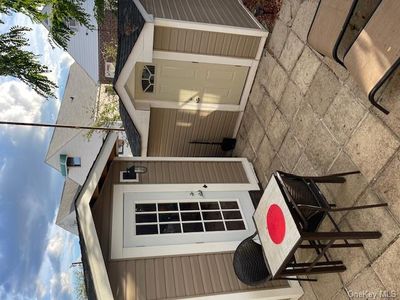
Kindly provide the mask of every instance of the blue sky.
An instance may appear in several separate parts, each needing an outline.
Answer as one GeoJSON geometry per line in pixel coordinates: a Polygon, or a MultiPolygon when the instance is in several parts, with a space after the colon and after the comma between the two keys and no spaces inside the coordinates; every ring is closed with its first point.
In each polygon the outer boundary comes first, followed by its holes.
{"type": "MultiPolygon", "coordinates": [[[[80,252],[77,238],[54,224],[64,180],[60,174],[44,163],[44,160],[52,133],[52,129],[14,127],[1,125],[0,130],[0,289],[0,299],[71,299],[73,294],[71,263],[80,260],[80,252]]],[[[43,26],[31,23],[28,17],[18,14],[10,17],[0,15],[5,24],[0,25],[0,32],[4,32],[14,25],[26,25],[34,29],[29,35],[31,44],[30,50],[41,55],[41,61],[48,66],[53,72],[48,76],[58,84],[57,99],[45,100],[18,80],[7,77],[0,77],[0,120],[34,122],[46,122],[55,123],[68,73],[72,60],[68,54],[59,49],[52,49],[47,39],[47,31],[43,26]]]]}

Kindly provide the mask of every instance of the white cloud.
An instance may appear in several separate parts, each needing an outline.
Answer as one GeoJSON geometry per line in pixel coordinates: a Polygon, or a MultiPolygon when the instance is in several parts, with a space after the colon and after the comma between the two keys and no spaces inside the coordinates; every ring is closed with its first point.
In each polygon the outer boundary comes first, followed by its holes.
{"type": "MultiPolygon", "coordinates": [[[[7,158],[5,157],[1,158],[0,159],[0,184],[2,181],[3,175],[5,172],[7,164],[7,158]]],[[[0,199],[2,198],[0,194],[0,199]]]]}
{"type": "Polygon", "coordinates": [[[59,257],[62,252],[62,251],[64,248],[64,236],[62,236],[60,232],[57,232],[49,241],[47,248],[47,253],[55,257],[59,257]]]}
{"type": "Polygon", "coordinates": [[[36,122],[40,120],[41,116],[41,107],[44,103],[44,99],[38,95],[27,86],[21,82],[14,80],[10,80],[0,84],[0,95],[3,95],[0,99],[0,118],[4,120],[24,122],[36,122]]]}
{"type": "Polygon", "coordinates": [[[36,295],[38,299],[42,299],[46,296],[47,292],[47,290],[45,286],[41,280],[37,280],[36,283],[36,295]]]}
{"type": "Polygon", "coordinates": [[[51,298],[54,299],[58,299],[59,294],[71,294],[72,292],[72,288],[71,277],[69,273],[67,272],[62,272],[59,274],[53,274],[52,278],[50,280],[50,284],[51,298]]]}

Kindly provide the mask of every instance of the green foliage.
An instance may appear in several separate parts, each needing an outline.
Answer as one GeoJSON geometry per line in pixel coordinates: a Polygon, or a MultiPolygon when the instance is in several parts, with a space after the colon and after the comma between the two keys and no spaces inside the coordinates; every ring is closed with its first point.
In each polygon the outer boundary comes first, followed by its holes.
{"type": "Polygon", "coordinates": [[[107,10],[112,12],[116,16],[118,12],[118,0],[95,0],[95,15],[96,19],[99,23],[103,22],[105,17],[105,13],[107,10]]]}
{"type": "Polygon", "coordinates": [[[35,22],[40,22],[44,20],[47,16],[41,12],[40,8],[48,4],[49,0],[0,0],[0,13],[7,14],[18,12],[22,13],[28,16],[35,22]]]}
{"type": "Polygon", "coordinates": [[[90,22],[89,16],[85,11],[83,5],[86,0],[0,0],[0,12],[6,14],[17,12],[23,13],[31,18],[33,22],[41,22],[48,18],[51,25],[49,31],[49,37],[51,42],[59,46],[65,50],[67,48],[68,42],[75,32],[68,27],[68,20],[75,20],[83,26],[93,31],[94,27],[90,22]],[[48,14],[43,11],[43,7],[50,6],[52,11],[48,14]]]}
{"type": "Polygon", "coordinates": [[[83,268],[80,266],[79,268],[78,266],[74,268],[73,273],[73,278],[74,294],[75,298],[79,300],[84,300],[88,299],[85,284],[83,268]]]}
{"type": "Polygon", "coordinates": [[[82,5],[84,4],[84,0],[46,0],[51,3],[52,10],[49,16],[50,25],[51,23],[49,34],[51,40],[64,49],[67,49],[68,42],[75,32],[67,26],[69,20],[75,20],[81,25],[91,30],[95,28],[90,22],[89,15],[85,11],[82,5]]]}
{"type": "Polygon", "coordinates": [[[24,34],[32,29],[25,27],[16,26],[11,28],[9,32],[0,35],[0,76],[12,76],[19,79],[29,86],[39,94],[45,97],[50,96],[54,96],[54,90],[57,86],[43,74],[50,72],[47,66],[41,65],[37,56],[30,52],[22,49],[30,44],[24,34]]]}
{"type": "MultiPolygon", "coordinates": [[[[19,12],[29,16],[33,22],[40,23],[48,18],[50,26],[49,33],[49,39],[50,43],[58,45],[65,50],[68,46],[68,42],[75,32],[68,25],[69,20],[74,20],[92,31],[94,27],[90,22],[89,16],[85,11],[83,7],[85,0],[0,0],[0,13],[8,15],[19,12]],[[51,7],[50,13],[46,13],[43,7],[51,7]]],[[[45,74],[49,72],[47,66],[41,65],[37,55],[23,49],[24,47],[29,46],[25,33],[31,29],[17,26],[12,28],[8,32],[0,35],[0,76],[12,76],[21,80],[33,89],[39,94],[45,97],[50,96],[54,96],[55,83],[48,79],[45,74]]],[[[5,23],[0,19],[0,24],[5,23]]]]}
{"type": "Polygon", "coordinates": [[[108,43],[107,43],[103,46],[102,53],[104,61],[109,62],[111,62],[115,63],[117,59],[118,46],[116,41],[114,40],[112,40],[108,43]]]}
{"type": "MultiPolygon", "coordinates": [[[[100,104],[100,107],[98,107],[98,111],[93,113],[94,125],[93,123],[92,127],[104,127],[109,128],[114,127],[116,123],[121,121],[119,110],[119,104],[118,99],[114,97],[115,99],[100,104]]],[[[86,136],[89,141],[95,132],[104,132],[94,129],[90,129],[86,135],[86,136]]],[[[107,94],[107,89],[106,92],[107,94]]]]}

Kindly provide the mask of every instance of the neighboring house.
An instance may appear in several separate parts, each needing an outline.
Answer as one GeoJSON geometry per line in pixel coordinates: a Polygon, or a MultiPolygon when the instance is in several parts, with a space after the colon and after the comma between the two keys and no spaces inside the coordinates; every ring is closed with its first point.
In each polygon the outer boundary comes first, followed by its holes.
{"type": "Polygon", "coordinates": [[[114,86],[122,101],[123,109],[131,119],[137,132],[127,132],[128,137],[136,134],[141,146],[141,156],[219,156],[223,154],[219,146],[193,144],[192,142],[221,142],[223,138],[232,138],[236,136],[268,33],[256,20],[239,0],[188,0],[184,1],[170,0],[120,0],[118,22],[118,56],[114,81],[114,86]]]}
{"type": "MultiPolygon", "coordinates": [[[[56,128],[53,133],[49,146],[45,161],[51,166],[60,172],[63,176],[68,177],[80,185],[84,183],[90,168],[98,153],[103,141],[103,133],[95,133],[89,140],[87,136],[88,130],[78,130],[66,128],[56,128]]],[[[98,86],[76,62],[70,68],[70,69],[56,124],[84,126],[91,126],[94,122],[94,117],[98,94],[98,86]]]]}
{"type": "MultiPolygon", "coordinates": [[[[97,54],[99,49],[98,42],[98,37],[97,22],[94,16],[94,0],[86,0],[81,2],[84,8],[85,12],[89,15],[90,23],[95,27],[94,30],[90,30],[80,24],[74,20],[70,20],[67,25],[75,32],[68,43],[67,51],[72,57],[87,73],[95,83],[99,83],[99,58],[97,54]]],[[[48,30],[51,25],[48,19],[43,21],[43,24],[48,30]]],[[[44,13],[48,13],[52,10],[50,6],[46,6],[42,9],[44,13]]]]}
{"type": "MultiPolygon", "coordinates": [[[[45,162],[58,171],[66,178],[56,222],[61,227],[77,235],[75,211],[73,203],[74,196],[79,189],[79,186],[83,185],[103,143],[105,133],[95,132],[90,139],[87,137],[88,130],[81,130],[65,128],[56,128],[53,133],[45,160],[45,162]]],[[[99,89],[95,83],[76,62],[71,66],[57,120],[57,124],[80,126],[92,126],[94,122],[95,112],[98,108],[98,104],[108,100],[103,86],[99,89]]],[[[120,155],[131,156],[130,149],[124,141],[124,137],[120,136],[118,154],[120,155]]]]}
{"type": "Polygon", "coordinates": [[[298,299],[302,294],[302,289],[296,281],[274,281],[251,287],[239,282],[234,273],[232,262],[233,253],[239,242],[255,231],[252,219],[254,208],[249,195],[249,190],[258,190],[258,183],[251,164],[244,158],[143,158],[120,158],[115,155],[117,137],[115,133],[110,133],[105,140],[85,182],[75,198],[75,203],[86,283],[89,299],[182,299],[187,298],[218,299],[298,299]]]}

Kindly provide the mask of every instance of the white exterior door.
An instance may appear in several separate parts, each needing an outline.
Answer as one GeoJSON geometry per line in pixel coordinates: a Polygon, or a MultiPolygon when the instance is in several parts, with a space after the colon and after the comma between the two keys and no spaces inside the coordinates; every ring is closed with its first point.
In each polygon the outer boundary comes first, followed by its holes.
{"type": "Polygon", "coordinates": [[[124,248],[161,246],[192,245],[208,243],[239,242],[254,233],[255,229],[252,219],[254,209],[248,192],[237,192],[182,192],[166,192],[160,193],[130,192],[124,193],[123,200],[124,248]]]}
{"type": "Polygon", "coordinates": [[[239,105],[249,69],[248,67],[239,66],[178,61],[155,59],[153,64],[137,63],[135,67],[135,99],[140,100],[148,100],[167,101],[185,103],[191,102],[196,103],[222,104],[239,105]]]}

